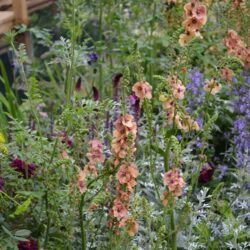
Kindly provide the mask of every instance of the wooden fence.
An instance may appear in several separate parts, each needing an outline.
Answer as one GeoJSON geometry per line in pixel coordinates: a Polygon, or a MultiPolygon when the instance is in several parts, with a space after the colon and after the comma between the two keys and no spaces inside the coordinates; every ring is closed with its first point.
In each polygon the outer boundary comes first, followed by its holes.
{"type": "Polygon", "coordinates": [[[28,24],[29,20],[29,14],[35,11],[46,7],[56,1],[57,0],[0,0],[0,54],[4,52],[4,42],[1,38],[5,32],[7,32],[11,30],[15,25],[20,24],[28,24]]]}

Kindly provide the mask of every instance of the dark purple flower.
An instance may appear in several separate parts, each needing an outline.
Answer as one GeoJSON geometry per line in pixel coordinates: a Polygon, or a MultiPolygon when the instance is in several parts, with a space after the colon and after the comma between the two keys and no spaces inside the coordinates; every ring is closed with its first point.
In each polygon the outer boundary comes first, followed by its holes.
{"type": "MultiPolygon", "coordinates": [[[[114,76],[113,81],[113,97],[115,104],[114,114],[113,117],[114,121],[116,120],[118,115],[119,115],[119,108],[117,104],[119,103],[120,95],[120,85],[121,79],[123,75],[124,74],[118,73],[114,76]]],[[[111,124],[111,130],[112,128],[113,124],[112,126],[111,124]]]]}
{"type": "Polygon", "coordinates": [[[29,239],[31,240],[25,241],[19,241],[18,245],[18,249],[21,250],[38,250],[38,242],[35,240],[29,239]]]}
{"type": "Polygon", "coordinates": [[[73,140],[69,137],[68,136],[66,132],[64,132],[61,137],[61,142],[67,145],[68,147],[72,147],[73,145],[73,140]]]}
{"type": "Polygon", "coordinates": [[[238,130],[239,132],[243,130],[244,130],[245,126],[245,120],[241,118],[241,119],[236,120],[234,123],[235,130],[238,130]]]}
{"type": "Polygon", "coordinates": [[[236,119],[233,125],[234,125],[232,129],[231,134],[232,145],[235,150],[231,150],[234,154],[236,161],[236,165],[239,167],[246,167],[249,163],[250,139],[249,125],[250,123],[250,92],[249,71],[244,71],[240,73],[240,77],[236,77],[236,84],[233,85],[232,95],[233,97],[232,103],[234,111],[236,115],[236,119]]]}
{"type": "Polygon", "coordinates": [[[5,184],[4,180],[0,175],[0,192],[2,192],[4,188],[4,184],[5,184]]]}
{"type": "Polygon", "coordinates": [[[203,128],[203,122],[204,122],[202,117],[198,117],[197,120],[197,122],[200,128],[203,128]]]}
{"type": "Polygon", "coordinates": [[[94,101],[98,101],[100,99],[100,95],[98,90],[94,85],[92,88],[93,93],[93,97],[94,101]]]}
{"type": "Polygon", "coordinates": [[[186,87],[187,91],[187,96],[188,106],[187,110],[191,113],[199,106],[204,102],[205,96],[205,92],[203,91],[204,81],[204,77],[202,73],[197,69],[196,68],[194,69],[190,69],[189,72],[189,81],[186,87]]]}
{"type": "Polygon", "coordinates": [[[20,173],[26,178],[27,176],[29,177],[34,176],[37,166],[34,164],[33,163],[27,164],[25,162],[18,158],[14,159],[11,163],[11,167],[15,169],[16,171],[20,173]]]}
{"type": "Polygon", "coordinates": [[[123,75],[120,73],[118,73],[114,76],[113,81],[113,87],[114,93],[113,91],[114,100],[117,101],[119,100],[120,84],[120,81],[123,75]]]}
{"type": "Polygon", "coordinates": [[[97,61],[99,57],[100,56],[96,53],[91,53],[89,54],[88,55],[88,64],[91,64],[97,62],[97,61]]]}
{"type": "Polygon", "coordinates": [[[223,179],[223,178],[228,170],[228,166],[224,165],[220,165],[219,168],[220,172],[219,179],[223,179]]]}
{"type": "Polygon", "coordinates": [[[199,175],[199,183],[201,183],[205,184],[211,181],[212,179],[212,177],[214,173],[214,165],[210,162],[206,164],[202,169],[199,175]]]}
{"type": "Polygon", "coordinates": [[[81,90],[81,85],[82,81],[81,83],[81,77],[79,77],[76,83],[75,87],[75,91],[80,92],[81,90]]]}
{"type": "Polygon", "coordinates": [[[201,148],[203,145],[203,143],[200,137],[198,137],[195,141],[193,145],[194,148],[201,148]]]}
{"type": "Polygon", "coordinates": [[[140,103],[140,99],[134,94],[133,94],[128,97],[130,108],[131,106],[131,112],[134,117],[135,115],[135,117],[137,121],[140,117],[141,113],[140,103]]]}
{"type": "Polygon", "coordinates": [[[182,136],[183,135],[179,134],[176,136],[179,142],[180,141],[182,140],[182,136]]]}

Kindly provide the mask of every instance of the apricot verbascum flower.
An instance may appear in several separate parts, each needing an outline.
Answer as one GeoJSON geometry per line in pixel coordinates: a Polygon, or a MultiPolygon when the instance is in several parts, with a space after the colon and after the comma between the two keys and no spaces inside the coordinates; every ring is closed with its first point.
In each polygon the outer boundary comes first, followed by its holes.
{"type": "Polygon", "coordinates": [[[207,93],[212,93],[210,94],[215,95],[220,92],[221,88],[222,88],[221,84],[220,84],[214,79],[210,80],[207,80],[206,82],[206,86],[205,84],[204,89],[207,93]]]}
{"type": "Polygon", "coordinates": [[[89,142],[89,149],[87,154],[86,154],[89,161],[79,173],[78,178],[78,186],[80,193],[82,193],[86,192],[87,188],[87,178],[88,174],[91,174],[96,177],[98,175],[96,167],[97,164],[102,163],[104,162],[105,158],[103,152],[103,147],[102,142],[96,139],[94,139],[89,142]]]}
{"type": "Polygon", "coordinates": [[[135,219],[133,217],[130,217],[122,219],[120,223],[119,224],[120,227],[125,227],[126,231],[128,234],[128,235],[132,237],[138,232],[139,226],[135,219]]]}
{"type": "Polygon", "coordinates": [[[202,37],[200,33],[200,29],[206,24],[207,20],[207,12],[206,7],[203,3],[198,0],[192,0],[192,1],[188,3],[184,6],[185,14],[185,19],[183,23],[184,29],[185,29],[185,33],[180,35],[179,40],[179,45],[184,46],[190,42],[194,37],[198,37],[202,38],[202,37]]]}
{"type": "Polygon", "coordinates": [[[86,192],[87,188],[86,178],[87,174],[87,171],[83,170],[82,169],[79,173],[78,180],[78,187],[81,194],[84,194],[82,193],[86,192]]]}
{"type": "Polygon", "coordinates": [[[235,8],[246,8],[246,0],[233,0],[232,3],[232,7],[235,8]]]}
{"type": "Polygon", "coordinates": [[[197,121],[195,121],[190,117],[192,116],[186,115],[180,116],[182,115],[177,114],[176,119],[176,124],[179,129],[185,131],[183,132],[188,132],[192,130],[199,131],[200,129],[200,128],[197,121]]]}
{"type": "Polygon", "coordinates": [[[135,164],[134,163],[131,163],[127,164],[122,164],[119,170],[116,175],[116,177],[118,180],[120,184],[124,184],[127,186],[127,190],[130,191],[132,191],[133,187],[136,186],[136,182],[135,180],[138,175],[139,174],[135,164]]]}
{"type": "Polygon", "coordinates": [[[220,71],[220,75],[221,79],[225,80],[227,82],[232,82],[234,74],[234,72],[230,69],[226,67],[224,69],[223,67],[220,71]]]}
{"type": "MultiPolygon", "coordinates": [[[[177,169],[172,169],[174,170],[170,170],[164,174],[163,181],[165,186],[166,185],[168,187],[169,193],[170,191],[172,195],[173,193],[173,196],[178,197],[182,195],[182,192],[185,185],[185,183],[181,175],[180,176],[180,171],[177,169]]],[[[166,194],[165,195],[166,197],[166,194]]]]}
{"type": "Polygon", "coordinates": [[[174,75],[168,77],[169,87],[169,88],[167,96],[163,95],[165,94],[160,95],[159,99],[163,104],[163,106],[165,109],[174,111],[175,107],[175,104],[177,100],[183,100],[184,98],[186,88],[178,78],[174,75]]]}
{"type": "Polygon", "coordinates": [[[115,123],[115,129],[113,133],[113,138],[111,148],[114,158],[114,164],[117,165],[121,159],[124,159],[133,155],[133,154],[136,150],[135,145],[135,141],[137,130],[137,126],[133,116],[128,114],[119,117],[115,123]]]}
{"type": "Polygon", "coordinates": [[[151,99],[152,97],[152,87],[148,82],[142,81],[143,82],[138,82],[133,85],[132,89],[137,97],[140,99],[140,106],[142,106],[144,99],[151,99]]]}
{"type": "Polygon", "coordinates": [[[233,30],[229,30],[227,35],[225,39],[224,40],[224,45],[227,47],[229,55],[234,56],[238,58],[243,62],[245,67],[248,68],[250,67],[250,47],[245,44],[241,39],[239,35],[233,30]]]}
{"type": "Polygon", "coordinates": [[[185,96],[185,94],[186,88],[178,78],[174,75],[168,77],[168,81],[169,85],[168,91],[166,95],[164,94],[160,95],[159,100],[163,103],[163,107],[167,110],[167,121],[169,125],[175,123],[178,129],[183,130],[181,131],[187,132],[191,130],[196,130],[197,132],[200,128],[197,122],[192,119],[190,115],[180,113],[178,110],[178,101],[183,100],[185,96]]]}
{"type": "Polygon", "coordinates": [[[128,217],[130,202],[131,195],[136,184],[136,179],[139,174],[136,165],[132,162],[133,155],[136,149],[135,146],[135,142],[137,130],[137,126],[133,116],[128,114],[119,117],[115,123],[115,129],[113,133],[113,139],[111,147],[114,158],[114,164],[116,167],[119,163],[121,164],[116,174],[117,183],[116,184],[116,196],[114,200],[113,205],[110,212],[111,219],[109,221],[109,225],[115,228],[117,234],[120,227],[125,227],[127,233],[132,237],[138,230],[138,224],[131,218],[133,217],[128,217]]]}
{"type": "Polygon", "coordinates": [[[102,143],[98,140],[95,139],[89,142],[89,152],[87,154],[87,158],[89,159],[89,163],[93,165],[95,165],[99,163],[103,163],[105,159],[104,155],[103,154],[103,148],[102,143]]]}
{"type": "Polygon", "coordinates": [[[161,95],[159,99],[163,104],[164,109],[169,110],[174,108],[174,104],[175,104],[173,99],[169,98],[171,97],[167,98],[166,96],[162,95],[161,95]]]}
{"type": "MultiPolygon", "coordinates": [[[[135,164],[133,163],[125,163],[123,164],[122,164],[118,171],[116,175],[116,178],[118,181],[116,186],[116,190],[117,194],[112,207],[111,214],[118,223],[120,228],[120,226],[127,226],[125,222],[127,219],[128,212],[130,204],[130,198],[133,191],[133,189],[136,185],[136,179],[139,174],[135,164]]],[[[127,231],[129,235],[133,236],[131,231],[127,231]]]]}

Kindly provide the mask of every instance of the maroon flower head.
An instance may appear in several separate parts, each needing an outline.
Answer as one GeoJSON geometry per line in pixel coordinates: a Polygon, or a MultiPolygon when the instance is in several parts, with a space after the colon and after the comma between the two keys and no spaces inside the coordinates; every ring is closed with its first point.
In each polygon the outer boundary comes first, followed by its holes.
{"type": "Polygon", "coordinates": [[[132,113],[136,118],[137,121],[140,117],[141,111],[140,104],[140,100],[134,93],[132,94],[128,97],[129,103],[132,109],[132,113]]]}
{"type": "Polygon", "coordinates": [[[120,73],[119,73],[115,75],[113,79],[113,84],[114,92],[113,96],[114,94],[114,100],[117,101],[119,100],[120,84],[120,81],[123,75],[120,73]]]}
{"type": "Polygon", "coordinates": [[[93,93],[93,97],[94,101],[98,101],[100,99],[100,95],[98,90],[94,85],[92,88],[93,93]]]}
{"type": "Polygon", "coordinates": [[[33,239],[26,241],[19,241],[18,245],[18,249],[21,250],[38,250],[38,244],[36,240],[31,240],[33,239]]]}
{"type": "Polygon", "coordinates": [[[73,140],[69,137],[68,136],[66,132],[64,132],[61,137],[61,142],[65,144],[69,147],[73,147],[73,140]]]}
{"type": "Polygon", "coordinates": [[[211,181],[214,173],[214,166],[212,162],[208,162],[202,169],[199,175],[199,183],[201,183],[205,184],[211,181]]]}
{"type": "Polygon", "coordinates": [[[79,77],[76,83],[75,87],[75,91],[80,92],[81,90],[81,77],[79,77]]]}
{"type": "Polygon", "coordinates": [[[113,81],[114,87],[118,85],[120,82],[120,80],[123,75],[122,73],[118,73],[114,76],[113,81]]]}
{"type": "Polygon", "coordinates": [[[4,188],[4,184],[5,184],[4,180],[0,175],[0,192],[2,192],[4,188]]]}
{"type": "Polygon", "coordinates": [[[27,176],[30,177],[34,175],[36,170],[36,165],[32,163],[28,164],[25,163],[25,162],[18,158],[14,159],[11,163],[11,167],[15,169],[16,171],[20,173],[26,178],[27,176]],[[27,170],[27,174],[26,172],[27,170]]]}

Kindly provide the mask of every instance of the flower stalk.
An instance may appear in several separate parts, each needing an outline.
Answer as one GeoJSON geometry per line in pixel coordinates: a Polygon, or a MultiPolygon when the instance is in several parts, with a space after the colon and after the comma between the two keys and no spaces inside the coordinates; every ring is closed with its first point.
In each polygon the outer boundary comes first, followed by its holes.
{"type": "Polygon", "coordinates": [[[83,209],[84,203],[85,193],[81,195],[81,199],[79,207],[79,217],[80,221],[81,237],[81,248],[82,250],[86,250],[86,232],[84,226],[84,220],[83,209]]]}

